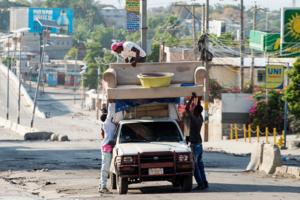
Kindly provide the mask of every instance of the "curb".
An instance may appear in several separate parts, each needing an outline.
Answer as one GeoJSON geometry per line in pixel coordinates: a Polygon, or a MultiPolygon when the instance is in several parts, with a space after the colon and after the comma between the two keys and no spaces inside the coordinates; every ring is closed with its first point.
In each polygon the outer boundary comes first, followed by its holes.
{"type": "Polygon", "coordinates": [[[291,166],[283,165],[281,166],[276,168],[275,175],[288,176],[292,176],[296,178],[300,179],[300,167],[291,166]]]}
{"type": "Polygon", "coordinates": [[[35,128],[31,128],[26,126],[20,125],[18,124],[2,118],[0,118],[0,126],[4,126],[3,127],[15,132],[21,136],[22,136],[24,140],[48,140],[51,138],[52,132],[41,131],[35,128]]]}
{"type": "MultiPolygon", "coordinates": [[[[22,83],[21,85],[21,94],[25,100],[28,105],[29,103],[30,108],[33,108],[34,104],[33,100],[32,99],[23,85],[22,83]]],[[[16,75],[10,71],[9,70],[10,82],[14,84],[10,87],[18,88],[18,85],[19,81],[16,75]]],[[[44,112],[40,111],[38,106],[36,106],[36,112],[37,116],[38,116],[42,118],[46,118],[46,116],[44,112]]],[[[4,64],[0,64],[0,70],[6,77],[7,75],[7,69],[4,64]]]]}

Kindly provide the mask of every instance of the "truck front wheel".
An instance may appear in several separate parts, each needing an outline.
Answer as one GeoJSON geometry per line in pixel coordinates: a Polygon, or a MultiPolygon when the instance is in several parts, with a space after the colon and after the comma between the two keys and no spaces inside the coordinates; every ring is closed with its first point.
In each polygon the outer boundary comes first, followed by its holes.
{"type": "Polygon", "coordinates": [[[121,177],[118,175],[116,175],[117,183],[117,190],[119,194],[126,194],[128,190],[128,179],[123,177],[121,177]]]}
{"type": "Polygon", "coordinates": [[[184,176],[181,183],[181,188],[183,192],[190,192],[192,190],[193,182],[193,176],[191,175],[186,175],[188,176],[184,176]]]}
{"type": "Polygon", "coordinates": [[[111,190],[112,189],[117,189],[116,176],[115,174],[111,172],[110,175],[111,190]]]}

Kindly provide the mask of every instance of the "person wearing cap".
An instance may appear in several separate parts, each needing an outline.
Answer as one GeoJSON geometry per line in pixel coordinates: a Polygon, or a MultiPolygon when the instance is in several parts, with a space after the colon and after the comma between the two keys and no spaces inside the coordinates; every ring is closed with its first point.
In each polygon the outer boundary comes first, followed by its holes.
{"type": "Polygon", "coordinates": [[[101,157],[101,166],[100,179],[99,192],[102,193],[112,193],[108,190],[107,185],[107,181],[111,162],[112,156],[112,152],[114,145],[114,136],[116,128],[116,126],[114,122],[113,121],[114,113],[115,113],[113,108],[115,104],[109,104],[108,107],[107,113],[102,113],[101,117],[100,118],[102,122],[101,135],[103,139],[102,142],[101,152],[102,156],[101,157]]]}
{"type": "Polygon", "coordinates": [[[124,59],[126,63],[131,63],[132,66],[135,67],[137,63],[142,63],[146,61],[146,53],[140,46],[133,42],[129,41],[124,41],[126,42],[116,42],[111,45],[111,49],[113,53],[116,53],[121,55],[124,59]]]}

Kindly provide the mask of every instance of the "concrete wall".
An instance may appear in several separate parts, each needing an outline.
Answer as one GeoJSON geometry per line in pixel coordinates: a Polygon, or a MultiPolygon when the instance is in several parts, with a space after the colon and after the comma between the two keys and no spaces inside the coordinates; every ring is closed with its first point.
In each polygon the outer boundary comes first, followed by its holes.
{"type": "MultiPolygon", "coordinates": [[[[25,86],[21,85],[21,91],[22,99],[24,99],[26,103],[30,106],[29,109],[33,109],[34,103],[33,105],[33,101],[27,91],[24,87],[25,86]]],[[[10,71],[9,72],[11,88],[17,90],[19,82],[19,81],[16,75],[10,71]]],[[[0,73],[3,73],[6,77],[7,75],[7,68],[2,64],[0,64],[0,73]]],[[[36,115],[42,118],[46,118],[45,115],[45,113],[41,112],[37,106],[36,108],[36,115]]]]}
{"type": "Polygon", "coordinates": [[[251,97],[251,94],[235,93],[223,93],[222,96],[222,122],[225,123],[246,123],[248,119],[249,111],[249,110],[253,104],[253,101],[251,97]]]}
{"type": "Polygon", "coordinates": [[[209,72],[210,77],[211,79],[215,79],[222,87],[226,88],[230,88],[237,87],[239,83],[238,75],[239,71],[236,69],[232,67],[213,66],[212,66],[209,72]]]}
{"type": "Polygon", "coordinates": [[[46,49],[46,53],[49,57],[49,59],[64,59],[64,57],[68,51],[72,48],[73,44],[73,41],[71,36],[65,35],[59,35],[51,34],[50,38],[50,42],[52,45],[45,48],[46,49]]]}
{"type": "Polygon", "coordinates": [[[17,29],[26,28],[28,27],[28,8],[24,8],[26,7],[22,8],[10,8],[10,24],[9,28],[10,32],[17,30],[17,29]]]}
{"type": "Polygon", "coordinates": [[[165,47],[166,57],[166,62],[170,62],[187,61],[191,61],[195,60],[194,58],[194,54],[192,50],[193,49],[185,48],[179,48],[165,47]]]}

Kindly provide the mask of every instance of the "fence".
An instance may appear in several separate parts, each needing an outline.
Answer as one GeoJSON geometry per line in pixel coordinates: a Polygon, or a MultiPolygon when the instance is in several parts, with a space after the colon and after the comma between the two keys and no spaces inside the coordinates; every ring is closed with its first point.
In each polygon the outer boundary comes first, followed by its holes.
{"type": "Polygon", "coordinates": [[[267,144],[270,143],[270,138],[268,137],[273,137],[273,143],[274,145],[278,145],[280,149],[283,145],[284,141],[284,135],[285,133],[283,129],[281,133],[279,133],[275,127],[272,131],[271,134],[268,127],[266,127],[264,132],[261,131],[259,126],[256,126],[256,127],[253,131],[250,124],[248,125],[243,124],[242,128],[238,128],[238,125],[236,124],[230,124],[230,140],[234,140],[238,141],[242,138],[239,137],[239,132],[242,132],[244,142],[248,142],[251,143],[253,138],[251,137],[254,135],[255,135],[256,141],[259,142],[260,142],[261,138],[260,139],[261,135],[265,135],[265,141],[267,144]]]}

